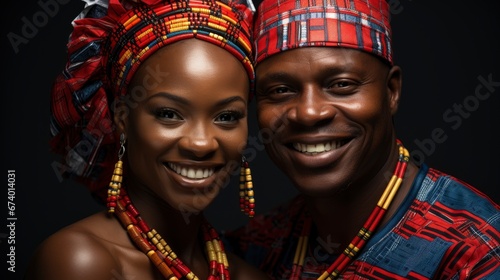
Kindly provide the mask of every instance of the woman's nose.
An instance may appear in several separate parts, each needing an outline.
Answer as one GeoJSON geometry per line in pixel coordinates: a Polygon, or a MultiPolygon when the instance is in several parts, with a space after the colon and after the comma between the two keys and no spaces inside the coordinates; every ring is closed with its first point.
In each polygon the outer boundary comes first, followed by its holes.
{"type": "Polygon", "coordinates": [[[186,130],[186,134],[183,136],[179,142],[180,147],[183,151],[191,154],[198,158],[203,158],[214,153],[219,147],[219,143],[214,134],[213,129],[206,125],[202,124],[199,124],[194,127],[192,127],[186,130]]]}

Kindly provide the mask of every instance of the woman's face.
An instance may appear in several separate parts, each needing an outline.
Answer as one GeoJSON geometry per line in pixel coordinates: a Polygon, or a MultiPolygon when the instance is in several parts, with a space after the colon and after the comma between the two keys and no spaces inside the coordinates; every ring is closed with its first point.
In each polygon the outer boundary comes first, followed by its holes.
{"type": "Polygon", "coordinates": [[[127,141],[125,154],[132,174],[124,174],[128,187],[144,190],[163,200],[176,210],[193,212],[203,210],[229,181],[229,177],[239,166],[247,137],[247,109],[249,86],[248,76],[242,64],[226,50],[210,43],[194,39],[189,39],[166,46],[155,53],[142,64],[134,76],[125,99],[125,110],[118,119],[119,126],[126,136],[127,141]]]}

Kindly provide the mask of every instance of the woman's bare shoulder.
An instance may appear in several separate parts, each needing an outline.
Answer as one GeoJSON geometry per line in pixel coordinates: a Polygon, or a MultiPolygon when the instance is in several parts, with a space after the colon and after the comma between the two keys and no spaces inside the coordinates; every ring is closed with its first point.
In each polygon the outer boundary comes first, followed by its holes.
{"type": "Polygon", "coordinates": [[[64,279],[71,279],[75,280],[84,279],[113,279],[115,274],[119,271],[119,263],[112,251],[115,242],[121,241],[111,239],[113,231],[119,231],[115,221],[106,217],[102,212],[91,216],[66,227],[58,231],[50,236],[40,244],[31,261],[30,266],[26,275],[26,280],[40,280],[49,279],[53,280],[64,279]]]}

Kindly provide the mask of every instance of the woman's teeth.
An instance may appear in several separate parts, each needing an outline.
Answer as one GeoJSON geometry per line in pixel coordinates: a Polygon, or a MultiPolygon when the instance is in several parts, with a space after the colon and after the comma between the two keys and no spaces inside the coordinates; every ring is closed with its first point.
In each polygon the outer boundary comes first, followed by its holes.
{"type": "Polygon", "coordinates": [[[182,176],[186,177],[190,179],[201,179],[209,177],[214,173],[214,169],[212,168],[203,168],[205,169],[199,168],[194,168],[182,167],[172,163],[168,163],[168,166],[178,174],[182,176]]]}

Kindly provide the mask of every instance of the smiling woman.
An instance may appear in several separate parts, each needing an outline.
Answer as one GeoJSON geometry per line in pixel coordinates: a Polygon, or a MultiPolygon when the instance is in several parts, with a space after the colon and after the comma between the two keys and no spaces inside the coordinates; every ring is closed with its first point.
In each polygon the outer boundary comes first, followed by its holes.
{"type": "MultiPolygon", "coordinates": [[[[185,40],[167,46],[159,50],[140,67],[130,85],[131,88],[143,87],[142,80],[149,75],[147,68],[156,68],[167,75],[155,85],[144,89],[144,95],[134,108],[129,108],[125,103],[120,103],[115,118],[119,133],[123,133],[127,136],[128,148],[128,163],[134,186],[129,185],[128,189],[145,189],[140,193],[152,193],[160,199],[158,207],[166,203],[175,209],[191,209],[195,211],[203,210],[211,201],[210,196],[215,196],[233,170],[241,160],[241,148],[245,145],[247,134],[247,107],[249,87],[248,76],[240,62],[228,52],[217,46],[201,40],[185,40]]],[[[155,202],[147,200],[143,202],[152,206],[155,202]]]]}
{"type": "Polygon", "coordinates": [[[74,29],[68,45],[69,60],[63,73],[57,78],[52,91],[52,149],[63,156],[66,174],[85,184],[96,197],[106,203],[108,209],[71,224],[52,235],[42,243],[33,258],[26,279],[113,279],[118,275],[138,279],[266,279],[259,271],[225,251],[216,231],[202,213],[229,180],[229,176],[240,166],[248,133],[247,110],[254,74],[251,62],[250,34],[252,11],[244,4],[227,1],[111,1],[89,1],[84,11],[74,22],[74,29]]]}

